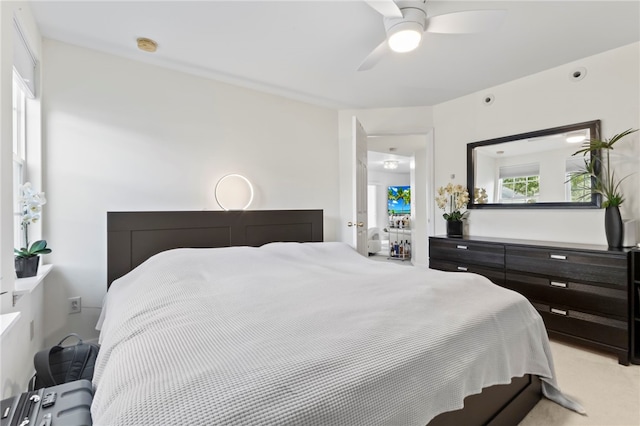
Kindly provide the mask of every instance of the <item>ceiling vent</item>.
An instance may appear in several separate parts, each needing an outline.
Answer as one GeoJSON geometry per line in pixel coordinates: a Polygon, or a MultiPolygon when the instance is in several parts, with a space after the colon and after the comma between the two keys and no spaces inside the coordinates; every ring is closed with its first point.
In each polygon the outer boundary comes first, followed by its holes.
{"type": "Polygon", "coordinates": [[[584,67],[576,67],[570,74],[570,79],[575,82],[582,80],[586,76],[587,72],[586,68],[584,67]]]}
{"type": "Polygon", "coordinates": [[[482,101],[485,106],[488,106],[494,103],[495,97],[493,94],[488,94],[484,96],[483,101],[482,101]]]}

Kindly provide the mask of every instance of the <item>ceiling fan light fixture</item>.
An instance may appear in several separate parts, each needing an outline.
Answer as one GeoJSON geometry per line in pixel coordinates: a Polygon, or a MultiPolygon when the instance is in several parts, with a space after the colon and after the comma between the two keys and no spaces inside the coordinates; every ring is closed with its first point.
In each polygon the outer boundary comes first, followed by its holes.
{"type": "Polygon", "coordinates": [[[398,53],[402,53],[409,52],[416,49],[420,45],[422,38],[423,28],[419,23],[413,22],[403,22],[393,27],[388,33],[388,43],[391,50],[398,53]]]}

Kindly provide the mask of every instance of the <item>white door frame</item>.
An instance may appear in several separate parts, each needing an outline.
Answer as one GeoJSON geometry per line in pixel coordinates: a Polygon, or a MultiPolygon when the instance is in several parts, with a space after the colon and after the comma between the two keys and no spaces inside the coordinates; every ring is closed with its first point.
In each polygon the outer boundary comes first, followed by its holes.
{"type": "MultiPolygon", "coordinates": [[[[410,131],[404,132],[376,132],[375,136],[414,135],[424,135],[426,140],[424,164],[426,168],[425,174],[426,182],[426,217],[423,223],[417,223],[414,230],[415,234],[412,238],[412,249],[416,256],[412,261],[415,265],[428,266],[428,237],[435,234],[435,162],[434,131],[431,127],[427,132],[423,130],[415,132],[410,131]]],[[[355,147],[351,137],[351,129],[349,129],[349,138],[345,130],[341,139],[339,150],[340,158],[340,221],[338,239],[356,248],[355,233],[345,231],[349,228],[342,226],[353,217],[353,202],[355,195],[355,183],[353,177],[355,173],[355,147]]]]}
{"type": "Polygon", "coordinates": [[[354,175],[354,219],[351,226],[355,234],[355,247],[360,254],[364,256],[368,256],[368,202],[367,204],[368,193],[367,189],[368,181],[367,146],[367,135],[366,131],[355,115],[352,119],[353,137],[353,142],[355,150],[354,175]]]}

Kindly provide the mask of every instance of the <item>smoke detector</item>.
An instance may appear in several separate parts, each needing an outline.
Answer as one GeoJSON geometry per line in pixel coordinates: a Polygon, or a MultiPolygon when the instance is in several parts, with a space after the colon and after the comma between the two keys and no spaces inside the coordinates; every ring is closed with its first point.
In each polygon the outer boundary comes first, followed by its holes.
{"type": "Polygon", "coordinates": [[[140,37],[141,38],[137,38],[137,45],[139,49],[148,52],[152,53],[156,51],[157,49],[157,44],[158,43],[153,40],[148,38],[140,37]]]}

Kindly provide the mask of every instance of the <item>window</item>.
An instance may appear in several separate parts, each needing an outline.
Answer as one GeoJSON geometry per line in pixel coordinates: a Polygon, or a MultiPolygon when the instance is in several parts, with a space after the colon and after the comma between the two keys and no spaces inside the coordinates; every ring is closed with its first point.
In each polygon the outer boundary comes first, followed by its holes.
{"type": "Polygon", "coordinates": [[[566,160],[565,185],[565,200],[572,202],[580,202],[589,201],[592,195],[591,186],[592,183],[590,174],[586,173],[584,161],[581,157],[571,157],[566,160]]]}
{"type": "MultiPolygon", "coordinates": [[[[13,79],[11,91],[12,111],[11,123],[12,131],[12,155],[10,160],[8,155],[2,157],[2,169],[8,172],[11,163],[12,173],[11,182],[3,180],[3,195],[10,191],[12,198],[11,207],[3,205],[2,214],[2,223],[11,223],[13,229],[2,226],[1,232],[3,241],[11,240],[13,247],[22,247],[24,243],[22,233],[20,229],[21,215],[18,199],[19,189],[22,184],[29,179],[40,175],[41,165],[38,156],[29,158],[29,152],[38,152],[41,141],[40,128],[38,124],[41,114],[40,102],[32,102],[39,94],[37,88],[39,87],[36,56],[30,47],[23,31],[18,21],[18,16],[13,16],[13,34],[11,38],[13,46],[13,79]]],[[[4,262],[0,262],[6,279],[0,280],[0,290],[10,292],[14,290],[13,285],[14,281],[13,266],[8,265],[4,262]],[[10,275],[7,270],[13,271],[10,275]]],[[[6,253],[4,246],[1,250],[2,259],[11,259],[12,255],[6,253]]],[[[7,306],[6,300],[11,297],[2,297],[2,307],[7,306]]],[[[8,148],[9,141],[2,140],[3,145],[8,148]]],[[[5,34],[5,29],[3,25],[3,38],[5,34]]],[[[35,33],[33,40],[38,39],[35,33]]]]}
{"type": "Polygon", "coordinates": [[[20,187],[26,180],[27,158],[26,142],[27,138],[27,121],[26,117],[27,105],[27,98],[34,98],[36,94],[36,70],[37,62],[18,20],[14,17],[13,51],[13,88],[12,92],[13,116],[13,159],[14,231],[14,247],[22,247],[24,243],[20,230],[21,214],[18,199],[20,187]]]}
{"type": "Polygon", "coordinates": [[[591,176],[587,174],[573,174],[567,173],[566,178],[567,182],[565,187],[566,193],[566,201],[575,202],[580,202],[589,201],[592,195],[591,190],[591,176]]]}
{"type": "Polygon", "coordinates": [[[17,80],[19,77],[14,74],[13,89],[13,164],[14,223],[14,247],[22,247],[24,244],[20,230],[21,213],[18,201],[19,189],[21,185],[25,182],[26,158],[26,94],[17,80]]]}
{"type": "Polygon", "coordinates": [[[531,164],[507,166],[503,166],[499,168],[499,203],[534,203],[538,201],[540,187],[539,164],[531,164]]]}

